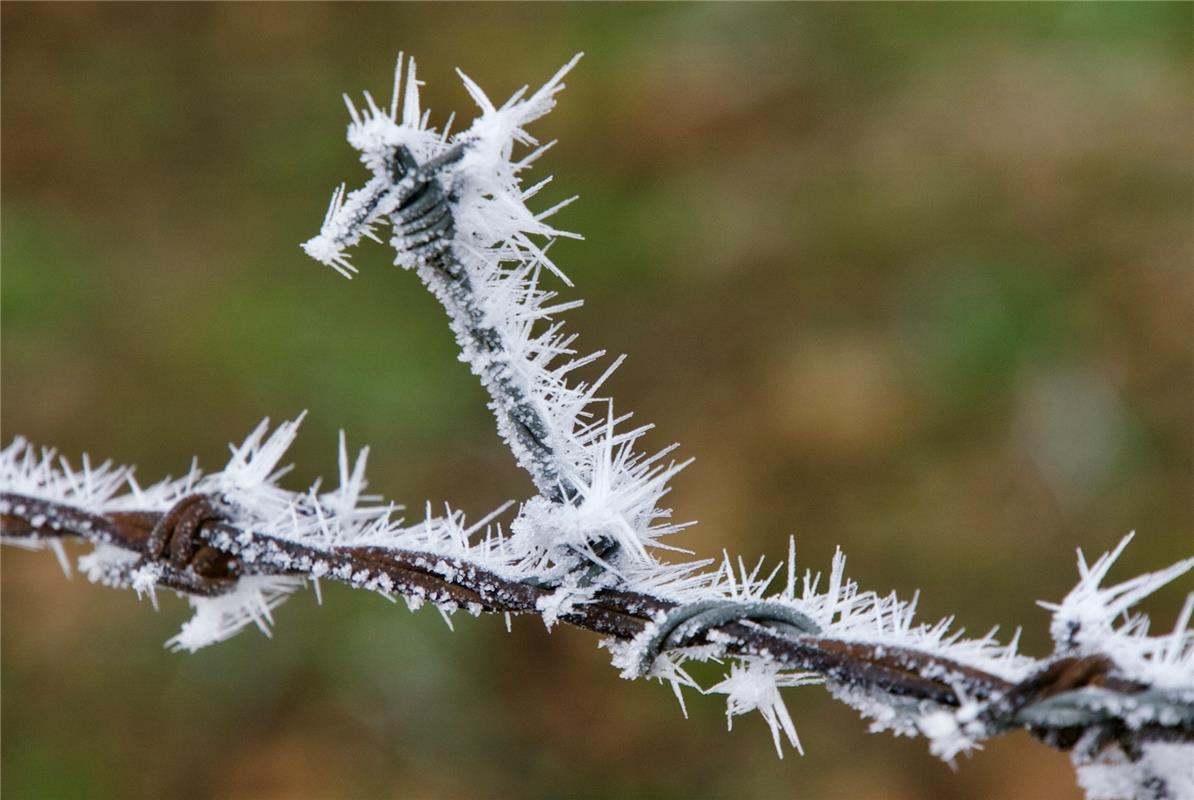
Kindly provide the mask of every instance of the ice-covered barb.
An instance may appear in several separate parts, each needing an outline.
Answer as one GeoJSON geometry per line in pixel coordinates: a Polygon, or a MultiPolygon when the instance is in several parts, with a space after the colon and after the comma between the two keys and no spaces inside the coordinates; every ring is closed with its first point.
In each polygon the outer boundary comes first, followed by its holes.
{"type": "MultiPolygon", "coordinates": [[[[319,234],[302,245],[308,255],[348,276],[356,272],[346,252],[364,237],[380,241],[374,230],[382,222],[394,225],[394,246],[404,252],[413,243],[403,237],[403,225],[434,210],[432,201],[409,206],[421,187],[434,180],[451,192],[454,219],[463,243],[485,251],[520,250],[537,258],[550,269],[556,269],[529,237],[573,236],[543,222],[563,204],[535,214],[525,204],[547,181],[523,190],[518,174],[552,144],[548,144],[513,162],[513,146],[539,144],[524,128],[554,108],[554,97],[563,87],[562,79],[580,57],[579,53],[539,90],[526,98],[526,86],[500,107],[494,105],[476,83],[460,72],[466,87],[482,112],[469,129],[451,136],[451,119],[442,132],[429,126],[429,112],[422,111],[414,58],[409,59],[404,83],[402,55],[397,60],[390,106],[381,109],[368,92],[364,92],[365,106],[358,109],[346,94],[344,98],[351,118],[346,137],[373,176],[363,187],[348,193],[343,185],[334,192],[319,234]]],[[[414,266],[400,252],[399,263],[414,266]]]]}
{"type": "Polygon", "coordinates": [[[1189,594],[1172,632],[1149,637],[1150,620],[1146,615],[1129,613],[1142,600],[1194,568],[1194,557],[1180,561],[1163,570],[1144,574],[1112,586],[1101,586],[1110,570],[1133,537],[1130,533],[1123,538],[1114,550],[1101,556],[1092,564],[1088,564],[1082,552],[1078,552],[1079,582],[1060,603],[1040,603],[1053,613],[1050,632],[1059,654],[1100,654],[1109,657],[1124,676],[1158,688],[1194,689],[1194,630],[1190,626],[1194,605],[1194,593],[1189,594]]]}

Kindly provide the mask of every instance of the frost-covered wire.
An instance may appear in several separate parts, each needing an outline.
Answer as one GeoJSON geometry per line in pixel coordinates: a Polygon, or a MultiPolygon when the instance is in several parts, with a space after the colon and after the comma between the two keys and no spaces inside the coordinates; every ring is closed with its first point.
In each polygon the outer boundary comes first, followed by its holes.
{"type": "Polygon", "coordinates": [[[547,254],[551,238],[576,235],[555,229],[545,221],[570,200],[536,213],[526,205],[550,179],[525,188],[520,177],[553,143],[540,144],[525,128],[551,109],[576,56],[533,94],[525,87],[498,107],[468,76],[460,75],[481,112],[468,128],[454,135],[433,129],[421,106],[414,62],[399,58],[390,105],[383,111],[367,92],[360,110],[346,96],[351,118],[347,138],[373,176],[357,191],[336,190],[318,235],[302,245],[308,254],[348,276],[355,272],[347,250],[365,238],[377,239],[378,226],[389,225],[396,264],[413,269],[446,310],[464,360],[486,387],[501,435],[540,493],[510,530],[559,574],[587,564],[606,582],[622,580],[625,570],[654,562],[649,550],[667,548],[660,539],[683,528],[670,522],[670,510],[659,506],[669,480],[685,465],[664,461],[671,448],[649,456],[635,451],[635,444],[650,426],[623,428],[631,415],[618,416],[598,392],[622,359],[616,359],[592,382],[572,380],[577,371],[603,358],[603,351],[580,355],[558,317],[581,301],[559,301],[556,291],[542,288],[545,273],[571,284],[547,254]],[[515,147],[529,148],[515,158],[515,147]]]}
{"type": "MultiPolygon", "coordinates": [[[[430,602],[447,618],[455,612],[537,615],[548,625],[569,624],[599,632],[625,677],[651,677],[671,683],[683,706],[683,688],[726,696],[728,718],[757,709],[777,741],[802,749],[780,688],[824,682],[834,695],[874,720],[873,729],[927,737],[934,753],[949,760],[1006,731],[1027,728],[1045,742],[1071,751],[1080,767],[1102,775],[1120,752],[1135,754],[1122,769],[1147,774],[1150,785],[1182,786],[1182,771],[1157,772],[1179,761],[1149,755],[1194,743],[1194,689],[1186,678],[1194,661],[1194,636],[1186,627],[1194,599],[1189,600],[1173,633],[1149,638],[1137,620],[1130,634],[1086,608],[1085,624],[1132,637],[1118,642],[1113,655],[1062,649],[1047,659],[1033,660],[987,638],[966,641],[943,625],[914,624],[912,604],[862,591],[844,575],[845,559],[838,553],[828,579],[795,569],[793,548],[781,588],[766,594],[781,570],[724,561],[717,571],[692,574],[675,569],[651,593],[551,582],[488,517],[470,525],[454,511],[407,526],[393,507],[365,494],[364,452],[352,463],[341,437],[340,486],[332,491],[289,492],[278,485],[285,447],[295,435],[295,422],[268,433],[264,423],[234,451],[226,469],[206,476],[193,467],[184,477],[141,488],[129,469],[106,464],[76,470],[54,453],[18,440],[0,453],[0,512],[5,543],[48,548],[69,535],[95,545],[78,566],[92,581],[131,588],[154,599],[159,587],[188,595],[196,614],[168,644],[189,651],[223,640],[250,625],[269,633],[273,610],[293,590],[326,579],[405,600],[413,609],[430,602]],[[176,510],[196,507],[196,497],[212,505],[193,534],[234,562],[233,577],[209,578],[166,554],[151,558],[149,542],[176,510]],[[726,679],[702,689],[683,667],[690,660],[729,661],[726,679]],[[1146,662],[1159,683],[1149,686],[1128,671],[1146,662]]],[[[1058,607],[1076,611],[1077,598],[1153,591],[1179,575],[1175,568],[1101,589],[1106,570],[1091,571],[1082,563],[1082,581],[1058,607]]]]}
{"type": "Polygon", "coordinates": [[[0,454],[0,509],[5,543],[51,548],[68,568],[62,537],[80,538],[93,546],[78,566],[92,581],[132,589],[154,601],[161,588],[184,594],[196,611],[169,645],[190,651],[225,639],[250,625],[269,633],[274,609],[293,591],[326,579],[452,613],[524,614],[598,631],[624,677],[667,681],[683,706],[685,688],[725,696],[728,718],[758,710],[776,740],[802,749],[779,689],[816,682],[872,720],[872,729],[926,737],[933,752],[948,761],[1009,730],[1027,728],[1044,741],[1071,752],[1091,798],[1120,781],[1158,797],[1194,795],[1194,777],[1182,772],[1180,759],[1194,748],[1194,594],[1187,601],[1172,633],[1150,637],[1147,617],[1129,613],[1143,598],[1192,569],[1194,559],[1109,587],[1108,572],[1128,541],[1090,565],[1080,556],[1078,586],[1050,610],[1055,653],[1034,660],[991,634],[967,640],[949,619],[931,625],[916,620],[916,601],[865,591],[845,576],[845,557],[838,551],[826,576],[796,569],[793,542],[785,569],[735,560],[671,562],[660,559],[665,537],[684,529],[661,504],[682,464],[635,449],[647,426],[631,427],[598,392],[620,359],[589,383],[573,377],[604,354],[579,355],[559,315],[578,304],[543,286],[548,276],[572,285],[547,254],[551,239],[566,234],[545,222],[561,205],[536,213],[526,204],[547,181],[525,188],[521,177],[544,150],[525,128],[550,110],[574,59],[533,94],[524,88],[499,107],[462,74],[480,114],[460,133],[435,129],[421,106],[414,63],[399,59],[391,101],[383,110],[367,92],[361,109],[349,100],[348,138],[372,176],[357,190],[336,189],[318,235],[303,244],[306,253],[348,277],[356,272],[349,250],[387,226],[396,264],[413,270],[444,307],[462,355],[488,392],[499,432],[537,490],[508,517],[505,505],[474,523],[453,509],[407,524],[397,507],[365,493],[365,451],[352,461],[341,437],[338,489],[286,490],[282,460],[300,421],[258,426],[217,473],[198,471],[141,488],[129,468],[83,462],[81,469],[18,438],[0,454]],[[684,667],[695,660],[724,663],[725,678],[703,688],[684,667]]]}

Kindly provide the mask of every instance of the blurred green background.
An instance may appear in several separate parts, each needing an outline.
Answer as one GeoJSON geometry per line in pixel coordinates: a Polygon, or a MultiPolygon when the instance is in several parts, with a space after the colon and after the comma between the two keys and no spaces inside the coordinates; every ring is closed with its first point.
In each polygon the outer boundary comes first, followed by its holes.
{"type": "MultiPolygon", "coordinates": [[[[137,465],[143,481],[185,470],[193,453],[210,469],[263,417],[311,412],[294,452],[294,487],[333,471],[336,429],[372,447],[372,489],[413,506],[447,500],[475,514],[532,491],[498,441],[480,389],[460,362],[436,303],[376,245],[356,252],[363,275],[349,283],[304,257],[297,244],[317,231],[332,187],[364,180],[343,135],[342,90],[386,95],[396,52],[415,53],[435,123],[473,109],[452,70],[459,65],[499,99],[586,50],[556,111],[533,131],[561,141],[538,169],[558,175],[542,204],[580,193],[558,223],[587,236],[553,251],[588,303],[569,320],[584,344],[632,356],[610,385],[613,396],[698,460],[674,485],[676,515],[701,522],[685,540],[699,554],[781,555],[795,533],[804,564],[824,569],[838,544],[865,588],[922,592],[926,619],[954,613],[971,633],[1023,623],[1029,652],[1047,653],[1046,616],[1034,601],[1061,597],[1074,580],[1073,548],[1099,553],[1136,528],[1120,577],[1189,555],[1194,527],[1194,283],[1192,4],[994,5],[3,5],[3,434],[137,465]]],[[[738,798],[1075,798],[1068,760],[1020,735],[991,743],[952,774],[921,742],[876,735],[818,688],[786,694],[809,755],[777,760],[761,721],[742,717],[727,736],[720,701],[690,696],[687,723],[665,687],[621,681],[589,633],[462,618],[451,635],[433,610],[412,614],[377,597],[326,586],[323,608],[302,594],[279,610],[273,642],[254,631],[190,657],[161,649],[188,612],[171,597],[157,615],[131,595],[63,579],[49,554],[3,552],[3,792],[6,798],[738,798]]],[[[1187,582],[1150,602],[1158,626],[1171,626],[1187,582]]]]}

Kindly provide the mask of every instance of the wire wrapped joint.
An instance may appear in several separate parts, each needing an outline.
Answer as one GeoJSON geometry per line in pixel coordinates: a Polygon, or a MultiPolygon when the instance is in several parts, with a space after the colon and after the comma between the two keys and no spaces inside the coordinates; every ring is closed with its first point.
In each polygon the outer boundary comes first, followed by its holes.
{"type": "Polygon", "coordinates": [[[814,635],[821,633],[821,627],[807,615],[789,606],[777,602],[718,599],[685,604],[674,609],[656,624],[642,645],[639,658],[627,677],[641,678],[650,673],[658,657],[667,650],[689,646],[699,641],[711,630],[734,622],[753,622],[792,636],[814,635]]]}

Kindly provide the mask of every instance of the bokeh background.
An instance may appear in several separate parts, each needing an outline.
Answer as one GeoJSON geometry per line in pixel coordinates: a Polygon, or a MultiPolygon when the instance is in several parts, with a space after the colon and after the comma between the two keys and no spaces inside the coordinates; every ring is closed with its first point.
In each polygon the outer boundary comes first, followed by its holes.
{"type": "MultiPolygon", "coordinates": [[[[343,135],[342,91],[385,93],[397,51],[416,53],[434,121],[473,109],[452,70],[458,65],[499,98],[548,76],[575,51],[587,51],[556,111],[534,131],[562,142],[539,167],[558,176],[543,203],[581,194],[558,222],[587,236],[553,251],[588,303],[569,322],[585,344],[632,356],[610,385],[613,396],[698,461],[674,484],[677,516],[701,521],[685,540],[698,554],[781,555],[795,533],[803,564],[823,569],[839,544],[864,587],[922,594],[927,619],[953,613],[970,632],[1023,623],[1026,650],[1047,653],[1046,616],[1034,601],[1059,598],[1074,582],[1073,549],[1099,553],[1136,528],[1120,577],[1189,555],[1194,531],[1194,282],[1193,5],[107,5],[3,4],[3,434],[138,465],[143,481],[185,470],[193,453],[210,469],[263,417],[311,412],[294,451],[294,487],[333,471],[336,429],[372,447],[372,489],[413,505],[447,500],[476,514],[532,491],[496,438],[480,389],[456,356],[439,307],[380,247],[361,247],[353,283],[303,257],[297,245],[317,230],[333,185],[364,179],[343,135]]],[[[412,614],[377,597],[326,586],[323,608],[302,594],[280,609],[273,641],[254,631],[190,657],[161,649],[188,612],[171,597],[159,614],[130,595],[63,578],[49,554],[3,552],[3,792],[6,798],[789,798],[1075,798],[1068,760],[1020,735],[991,743],[953,773],[916,741],[868,735],[860,719],[815,687],[787,694],[809,755],[776,760],[764,724],[747,716],[727,735],[720,701],[690,696],[686,722],[665,687],[621,681],[589,633],[461,618],[451,635],[433,610],[412,614]]],[[[1149,603],[1159,625],[1171,626],[1188,582],[1149,603]]]]}

